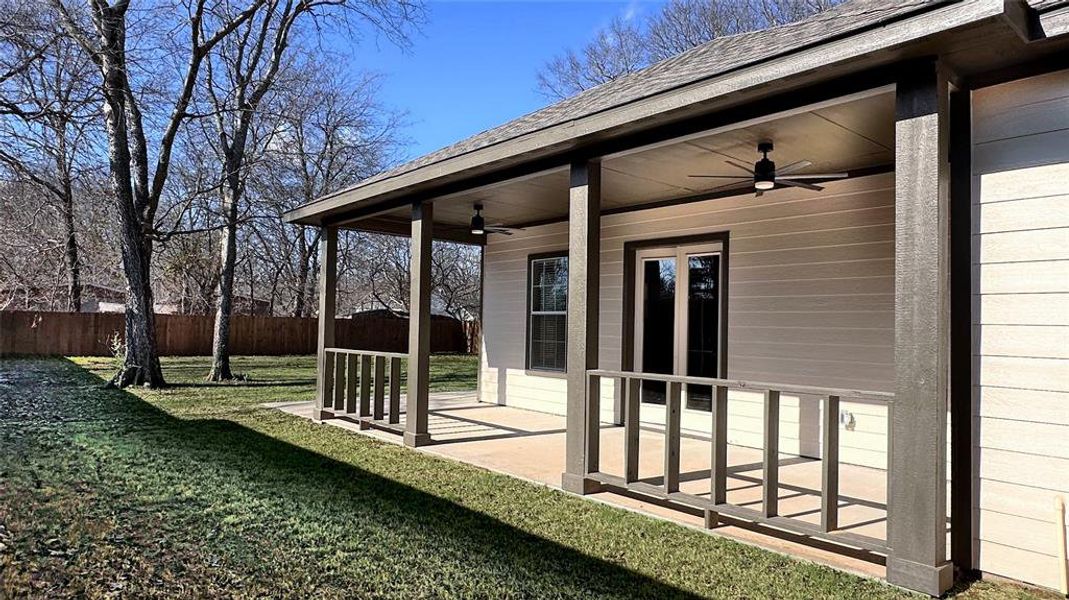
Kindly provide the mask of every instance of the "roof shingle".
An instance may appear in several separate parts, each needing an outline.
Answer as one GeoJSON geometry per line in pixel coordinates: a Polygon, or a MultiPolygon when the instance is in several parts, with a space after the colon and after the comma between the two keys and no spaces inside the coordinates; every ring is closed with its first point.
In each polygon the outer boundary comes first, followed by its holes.
{"type": "Polygon", "coordinates": [[[572,120],[584,117],[784,54],[864,28],[881,24],[934,5],[944,4],[951,0],[852,0],[801,21],[768,29],[718,38],[633,73],[589,89],[563,100],[406,163],[363,181],[351,189],[357,188],[530,133],[572,120]]]}

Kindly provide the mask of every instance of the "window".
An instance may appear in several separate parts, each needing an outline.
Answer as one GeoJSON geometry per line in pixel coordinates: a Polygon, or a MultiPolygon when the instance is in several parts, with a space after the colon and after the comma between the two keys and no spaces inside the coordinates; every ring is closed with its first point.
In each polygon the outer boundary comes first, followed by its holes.
{"type": "Polygon", "coordinates": [[[567,255],[550,255],[530,256],[528,276],[529,283],[527,337],[528,368],[532,370],[566,371],[568,262],[567,255]]]}

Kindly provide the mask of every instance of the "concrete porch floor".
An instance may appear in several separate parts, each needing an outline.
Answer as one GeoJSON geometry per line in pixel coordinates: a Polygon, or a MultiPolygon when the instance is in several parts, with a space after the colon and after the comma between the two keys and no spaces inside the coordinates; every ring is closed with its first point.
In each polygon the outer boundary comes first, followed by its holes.
{"type": "MultiPolygon", "coordinates": [[[[565,417],[479,402],[474,391],[431,394],[429,428],[434,443],[419,450],[556,488],[560,487],[565,451],[565,417]]],[[[840,465],[840,530],[885,540],[886,471],[851,465],[840,465]]],[[[884,567],[867,556],[766,528],[756,531],[743,524],[727,524],[709,531],[772,550],[869,576],[884,577],[884,567]]],[[[819,525],[820,511],[821,460],[781,455],[779,492],[780,514],[819,525]]],[[[761,449],[728,446],[728,503],[760,510],[762,493],[761,449]]],[[[681,442],[681,491],[705,496],[709,494],[710,441],[686,436],[681,442]]],[[[587,498],[704,530],[703,517],[661,505],[657,501],[602,491],[587,498]]],[[[663,467],[663,433],[653,429],[643,429],[640,439],[640,477],[651,483],[659,483],[663,467]]],[[[615,475],[623,475],[623,428],[606,424],[601,429],[601,471],[615,475]]],[[[357,422],[336,417],[324,423],[401,445],[401,437],[393,433],[373,429],[360,431],[357,422]]],[[[312,402],[274,403],[267,406],[307,419],[312,419],[312,402]]]]}

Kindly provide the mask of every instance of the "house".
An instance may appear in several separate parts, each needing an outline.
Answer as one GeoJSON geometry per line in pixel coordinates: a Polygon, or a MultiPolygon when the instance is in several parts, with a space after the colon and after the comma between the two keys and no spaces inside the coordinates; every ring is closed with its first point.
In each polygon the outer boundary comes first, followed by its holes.
{"type": "MultiPolygon", "coordinates": [[[[8,298],[12,301],[0,306],[0,310],[51,311],[65,311],[70,310],[69,304],[70,290],[67,285],[61,286],[33,287],[17,286],[0,290],[0,297],[8,298]]],[[[83,283],[81,287],[81,312],[91,313],[102,312],[121,312],[125,309],[126,292],[122,289],[94,283],[83,283]]]]}
{"type": "Polygon", "coordinates": [[[322,227],[318,419],[342,417],[357,409],[340,403],[358,351],[333,348],[337,230],[349,228],[411,236],[412,318],[407,354],[376,358],[410,362],[405,421],[359,408],[361,423],[396,429],[411,447],[434,442],[427,425],[431,239],[446,239],[485,246],[480,393],[484,402],[566,415],[567,449],[559,463],[563,490],[645,495],[668,507],[703,511],[710,526],[729,518],[883,556],[888,582],[936,596],[967,574],[982,572],[1053,588],[1062,584],[1066,565],[1055,498],[1069,494],[1069,52],[1069,2],[1061,0],[853,1],[799,23],[716,40],[463,141],[287,213],[288,221],[322,227]],[[886,473],[885,535],[859,536],[840,526],[848,468],[886,473]],[[820,506],[815,521],[784,510],[779,478],[793,457],[820,457],[820,506]],[[755,484],[764,489],[759,503],[742,507],[727,488],[728,448],[761,448],[755,484]],[[687,492],[680,480],[680,438],[705,436],[711,453],[705,493],[687,492]],[[652,481],[638,474],[640,434],[664,432],[664,471],[652,481]],[[623,473],[606,473],[601,437],[614,428],[624,436],[623,473]]]}

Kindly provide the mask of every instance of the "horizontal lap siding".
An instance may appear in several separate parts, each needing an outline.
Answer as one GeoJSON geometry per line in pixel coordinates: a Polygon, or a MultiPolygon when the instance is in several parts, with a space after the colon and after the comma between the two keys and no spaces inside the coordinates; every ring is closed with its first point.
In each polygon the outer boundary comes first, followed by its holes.
{"type": "MultiPolygon", "coordinates": [[[[624,244],[629,241],[675,237],[723,231],[730,232],[728,377],[738,379],[886,391],[893,390],[894,213],[893,175],[885,174],[832,183],[822,192],[788,189],[775,191],[758,198],[751,195],[603,216],[601,237],[600,366],[611,370],[621,367],[624,244]]],[[[567,223],[527,228],[511,236],[490,236],[485,253],[485,325],[481,385],[483,400],[563,414],[565,380],[525,372],[527,255],[567,249],[567,223]]],[[[886,408],[879,404],[842,402],[852,422],[841,431],[842,459],[846,462],[884,467],[886,448],[886,408]]],[[[784,397],[780,445],[784,452],[819,455],[819,406],[816,398],[784,397]]],[[[751,394],[733,393],[729,407],[729,442],[756,447],[762,446],[761,399],[751,394]]],[[[612,420],[613,384],[603,383],[603,418],[612,420]]]]}
{"type": "Polygon", "coordinates": [[[1057,587],[1059,574],[1054,497],[1069,497],[1069,70],[977,91],[974,98],[974,192],[973,205],[974,349],[975,455],[979,457],[976,509],[978,569],[1048,587],[1057,587]]]}

